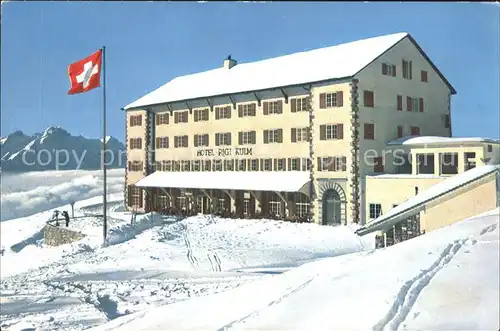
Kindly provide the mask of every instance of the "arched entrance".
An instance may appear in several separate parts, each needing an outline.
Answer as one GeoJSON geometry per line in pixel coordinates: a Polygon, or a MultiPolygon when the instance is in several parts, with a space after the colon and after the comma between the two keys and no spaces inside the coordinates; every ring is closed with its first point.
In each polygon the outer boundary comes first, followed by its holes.
{"type": "Polygon", "coordinates": [[[322,221],[323,225],[341,225],[341,220],[342,202],[339,193],[333,189],[329,189],[324,192],[322,201],[323,207],[323,219],[322,221]]]}

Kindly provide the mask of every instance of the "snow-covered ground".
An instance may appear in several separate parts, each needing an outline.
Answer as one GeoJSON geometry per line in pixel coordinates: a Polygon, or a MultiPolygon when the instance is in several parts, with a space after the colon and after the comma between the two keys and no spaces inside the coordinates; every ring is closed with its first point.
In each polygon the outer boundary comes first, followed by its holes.
{"type": "Polygon", "coordinates": [[[385,249],[363,252],[325,259],[307,264],[282,274],[258,280],[219,294],[197,298],[132,314],[91,330],[322,330],[499,330],[499,322],[499,215],[498,209],[490,213],[455,224],[385,249]]]}
{"type": "MultiPolygon", "coordinates": [[[[78,242],[57,247],[44,246],[42,229],[54,208],[70,210],[68,205],[49,205],[51,209],[40,212],[35,208],[31,216],[0,222],[1,246],[4,251],[0,265],[0,314],[2,330],[80,330],[92,328],[99,330],[344,330],[499,330],[499,210],[458,223],[385,249],[374,250],[373,236],[357,237],[351,227],[333,227],[262,220],[234,220],[205,216],[190,217],[180,221],[153,213],[139,216],[131,224],[131,214],[123,210],[123,192],[110,193],[108,246],[102,247],[102,220],[91,215],[102,211],[100,192],[92,191],[93,197],[84,196],[75,206],[75,216],[82,216],[69,226],[88,235],[78,242]]],[[[57,184],[48,174],[45,182],[57,184]]],[[[34,187],[24,187],[30,193],[34,187]]]]}
{"type": "MultiPolygon", "coordinates": [[[[313,260],[364,250],[374,245],[372,239],[362,240],[348,227],[324,227],[313,224],[298,224],[265,220],[240,220],[222,219],[210,216],[196,216],[181,221],[156,214],[140,215],[131,225],[131,214],[123,210],[123,193],[110,194],[108,246],[102,248],[102,220],[90,214],[103,211],[100,195],[75,203],[75,216],[82,217],[70,223],[70,228],[84,232],[87,236],[76,243],[54,247],[44,246],[42,229],[54,209],[69,210],[69,205],[59,206],[27,217],[1,222],[1,244],[4,251],[1,265],[1,330],[14,330],[31,327],[41,330],[79,330],[101,324],[118,317],[140,311],[152,306],[159,306],[200,296],[222,292],[258,279],[267,278],[313,260]]],[[[46,179],[53,184],[57,179],[46,179]]]]}

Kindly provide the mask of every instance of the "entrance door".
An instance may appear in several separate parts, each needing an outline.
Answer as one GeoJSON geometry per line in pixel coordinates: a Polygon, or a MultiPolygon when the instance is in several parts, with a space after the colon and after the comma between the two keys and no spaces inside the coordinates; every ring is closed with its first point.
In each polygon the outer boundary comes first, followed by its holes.
{"type": "Polygon", "coordinates": [[[341,201],[338,192],[332,189],[328,189],[323,196],[323,225],[341,225],[341,201]]]}

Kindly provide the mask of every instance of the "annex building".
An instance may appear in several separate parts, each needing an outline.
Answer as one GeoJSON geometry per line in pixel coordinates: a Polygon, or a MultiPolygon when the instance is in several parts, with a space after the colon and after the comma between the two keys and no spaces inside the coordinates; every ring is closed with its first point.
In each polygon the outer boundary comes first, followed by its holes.
{"type": "Polygon", "coordinates": [[[276,216],[288,219],[305,219],[326,225],[354,223],[366,224],[376,220],[398,204],[451,177],[483,165],[499,163],[500,141],[478,138],[452,138],[451,97],[456,91],[409,33],[398,33],[249,63],[239,63],[229,57],[224,60],[220,68],[176,78],[123,108],[126,112],[127,167],[125,196],[128,208],[140,212],[174,210],[192,210],[203,213],[221,213],[238,217],[276,216]]]}

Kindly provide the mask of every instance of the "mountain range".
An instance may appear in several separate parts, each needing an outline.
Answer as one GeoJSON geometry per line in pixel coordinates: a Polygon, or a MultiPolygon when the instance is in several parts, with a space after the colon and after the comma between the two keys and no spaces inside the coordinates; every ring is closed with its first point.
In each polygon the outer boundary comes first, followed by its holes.
{"type": "MultiPolygon", "coordinates": [[[[101,159],[102,139],[92,139],[81,136],[73,136],[67,131],[59,126],[50,126],[42,133],[36,133],[32,136],[24,134],[22,131],[16,131],[5,137],[0,138],[0,163],[2,171],[17,172],[39,171],[50,170],[96,170],[101,168],[101,159]]],[[[107,152],[106,156],[108,168],[120,168],[125,167],[125,145],[115,138],[107,135],[107,152]]]]}

